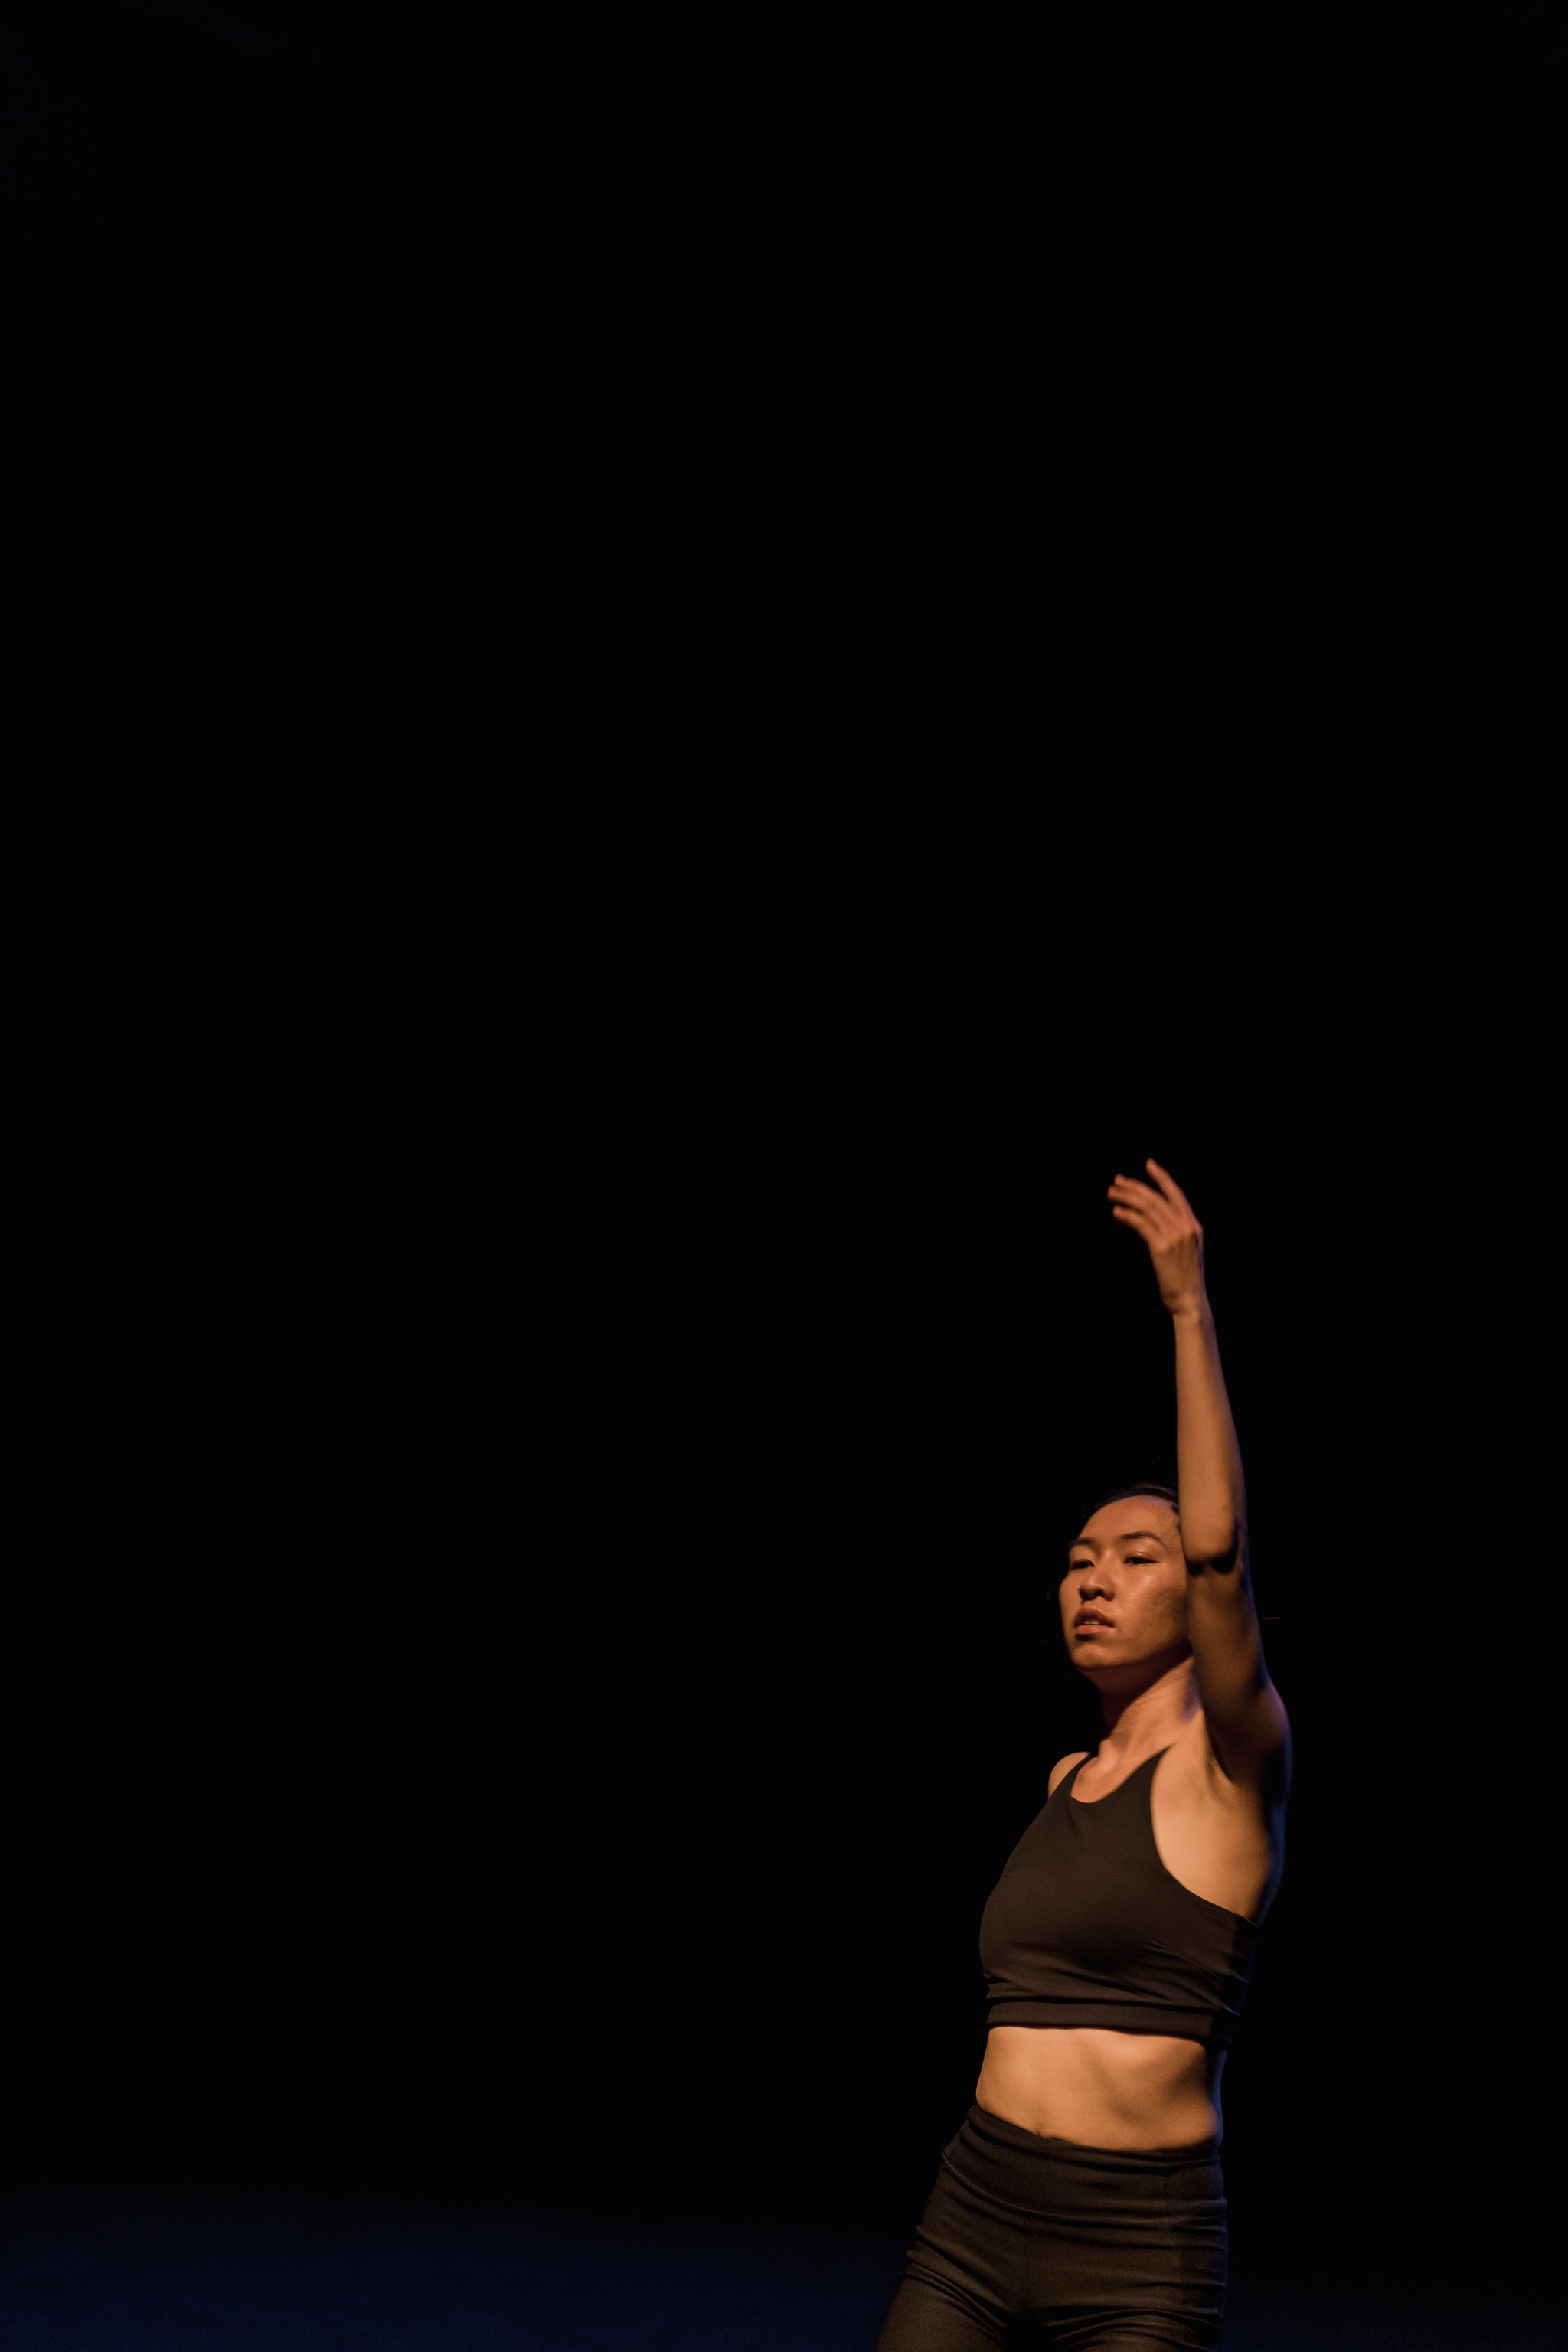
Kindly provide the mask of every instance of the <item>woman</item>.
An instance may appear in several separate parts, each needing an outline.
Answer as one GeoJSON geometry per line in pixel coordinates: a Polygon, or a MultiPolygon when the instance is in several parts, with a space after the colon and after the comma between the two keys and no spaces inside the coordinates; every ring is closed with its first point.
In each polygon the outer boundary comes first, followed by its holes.
{"type": "Polygon", "coordinates": [[[1205,1282],[1202,1228],[1171,1175],[1151,1160],[1148,1182],[1119,1176],[1109,1189],[1114,1216],[1145,1240],[1175,1338],[1179,1495],[1145,1486],[1124,1489],[1092,1512],[1070,1549],[1058,1604],[1072,1663],[1098,1689],[1104,1729],[1099,1748],[1063,1756],[1049,1775],[1047,1803],[1011,1856],[983,1916],[981,1949],[988,1996],[988,2038],[973,2107],[947,2151],[878,2352],[966,2352],[1027,2340],[1080,2352],[1211,2347],[1219,2339],[1226,2272],[1225,2206],[1218,2159],[1220,2072],[1249,1974],[1256,1931],[1279,1879],[1289,1759],[1288,1717],[1267,1675],[1248,1576],[1242,1471],[1205,1282]]]}

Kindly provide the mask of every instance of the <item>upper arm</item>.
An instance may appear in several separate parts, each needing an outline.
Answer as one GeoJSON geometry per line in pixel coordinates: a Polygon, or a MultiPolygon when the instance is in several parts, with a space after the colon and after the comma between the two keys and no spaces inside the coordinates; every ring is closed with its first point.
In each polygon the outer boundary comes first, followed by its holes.
{"type": "Polygon", "coordinates": [[[1244,1541],[1227,1560],[1188,1562],[1189,1627],[1194,1667],[1211,1748],[1226,1778],[1256,1780],[1268,1774],[1288,1749],[1289,1724],[1282,1703],[1268,1675],[1244,1541]]]}
{"type": "Polygon", "coordinates": [[[1090,1751],[1084,1750],[1073,1752],[1064,1757],[1052,1768],[1047,1785],[1047,1799],[1054,1794],[1059,1784],[1074,1766],[1086,1759],[1090,1751]]]}

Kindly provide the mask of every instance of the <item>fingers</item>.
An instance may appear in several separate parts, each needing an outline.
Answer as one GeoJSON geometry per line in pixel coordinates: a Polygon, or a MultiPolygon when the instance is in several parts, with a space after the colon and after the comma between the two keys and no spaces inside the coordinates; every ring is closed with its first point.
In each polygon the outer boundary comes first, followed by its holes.
{"type": "Polygon", "coordinates": [[[1108,1191],[1114,1220],[1131,1226],[1151,1246],[1170,1237],[1170,1216],[1161,1197],[1145,1187],[1120,1178],[1108,1191]]]}
{"type": "Polygon", "coordinates": [[[1151,1214],[1156,1214],[1165,1211],[1168,1205],[1163,1196],[1152,1187],[1139,1180],[1118,1175],[1108,1189],[1107,1197],[1151,1214]]]}
{"type": "Polygon", "coordinates": [[[1180,1186],[1165,1169],[1152,1157],[1145,1161],[1146,1168],[1151,1171],[1158,1187],[1167,1200],[1188,1214],[1192,1215],[1191,1205],[1180,1186]]]}
{"type": "Polygon", "coordinates": [[[1152,1179],[1152,1182],[1118,1173],[1109,1192],[1130,1198],[1140,1197],[1149,1204],[1168,1207],[1184,1219],[1196,1222],[1191,1204],[1182,1189],[1161,1164],[1150,1158],[1145,1164],[1152,1179]]]}
{"type": "Polygon", "coordinates": [[[1151,1160],[1146,1163],[1157,1181],[1157,1185],[1119,1173],[1108,1188],[1107,1199],[1146,1222],[1139,1229],[1170,1238],[1183,1233],[1197,1233],[1202,1231],[1184,1192],[1160,1164],[1151,1160]]]}

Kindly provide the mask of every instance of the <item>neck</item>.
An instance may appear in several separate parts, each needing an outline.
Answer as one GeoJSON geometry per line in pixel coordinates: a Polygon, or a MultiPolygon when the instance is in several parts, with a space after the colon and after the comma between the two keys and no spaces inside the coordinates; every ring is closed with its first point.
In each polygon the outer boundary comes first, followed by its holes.
{"type": "Polygon", "coordinates": [[[1121,1759],[1140,1760],[1171,1744],[1197,1712],[1200,1704],[1195,1674],[1189,1653],[1150,1675],[1147,1680],[1112,1690],[1101,1686],[1100,1692],[1104,1731],[1100,1751],[1121,1759]]]}

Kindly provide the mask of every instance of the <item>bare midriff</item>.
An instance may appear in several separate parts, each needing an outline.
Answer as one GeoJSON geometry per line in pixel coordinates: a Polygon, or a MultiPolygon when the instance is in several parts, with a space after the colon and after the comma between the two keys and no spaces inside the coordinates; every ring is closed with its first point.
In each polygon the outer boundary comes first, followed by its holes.
{"type": "Polygon", "coordinates": [[[1089,2028],[996,2026],[991,2028],[975,2095],[978,2106],[1027,2131],[1093,2147],[1144,2150],[1189,2147],[1219,2135],[1221,2127],[1218,2097],[1223,2059],[1190,2039],[1089,2028]]]}

